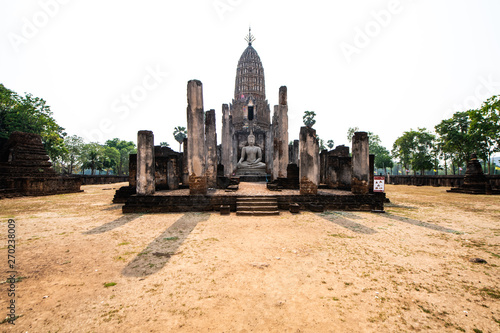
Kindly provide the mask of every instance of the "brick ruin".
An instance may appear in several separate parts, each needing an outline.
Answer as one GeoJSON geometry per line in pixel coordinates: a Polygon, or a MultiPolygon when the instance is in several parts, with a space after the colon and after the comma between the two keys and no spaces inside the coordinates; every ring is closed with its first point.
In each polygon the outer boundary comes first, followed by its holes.
{"type": "Polygon", "coordinates": [[[44,147],[40,135],[21,132],[13,132],[8,139],[0,139],[0,198],[25,195],[26,196],[39,196],[56,194],[80,192],[80,188],[82,180],[78,177],[60,176],[54,170],[44,147]]]}
{"type": "MultiPolygon", "coordinates": [[[[331,151],[319,152],[319,142],[314,129],[307,127],[301,127],[299,139],[288,145],[288,92],[286,86],[280,87],[272,118],[265,91],[264,69],[256,50],[252,47],[253,35],[247,37],[248,45],[238,63],[236,75],[234,97],[231,104],[222,104],[222,121],[221,144],[217,145],[216,110],[204,111],[203,96],[203,84],[198,80],[190,80],[187,85],[187,138],[184,143],[184,152],[180,153],[165,150],[163,154],[165,160],[159,161],[160,151],[156,146],[153,154],[147,153],[153,150],[153,141],[143,144],[140,137],[146,134],[152,139],[154,133],[147,131],[138,131],[138,159],[130,158],[130,187],[119,190],[114,202],[126,202],[123,212],[142,211],[178,211],[180,206],[173,206],[174,201],[182,202],[185,210],[219,210],[221,205],[233,207],[232,195],[214,198],[210,189],[225,189],[229,187],[237,193],[237,182],[266,182],[269,190],[279,191],[283,189],[297,190],[303,198],[288,198],[302,203],[302,209],[314,201],[330,208],[369,209],[383,210],[383,199],[371,191],[373,180],[373,157],[368,154],[368,137],[366,132],[355,132],[352,143],[354,152],[349,156],[349,147],[339,146],[331,151]],[[189,188],[189,198],[175,196],[176,200],[159,195],[155,196],[155,191],[174,190],[180,188],[189,188]],[[318,193],[320,188],[343,190],[353,192],[342,195],[342,199],[324,196],[318,193]],[[141,188],[143,183],[148,185],[146,190],[141,188]],[[131,195],[136,187],[137,196],[131,195]]],[[[283,207],[287,204],[284,200],[283,207]]]]}
{"type": "Polygon", "coordinates": [[[460,186],[455,188],[451,188],[448,192],[456,193],[475,194],[485,194],[489,195],[494,194],[500,194],[500,189],[493,189],[491,184],[488,178],[484,174],[481,165],[478,160],[476,154],[472,154],[470,159],[467,164],[466,173],[463,182],[460,186]]]}

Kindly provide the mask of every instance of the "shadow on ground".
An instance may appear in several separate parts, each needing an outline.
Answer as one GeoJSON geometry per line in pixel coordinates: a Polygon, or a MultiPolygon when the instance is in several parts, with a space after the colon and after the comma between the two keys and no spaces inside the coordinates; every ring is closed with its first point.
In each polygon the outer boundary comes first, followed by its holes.
{"type": "Polygon", "coordinates": [[[82,233],[86,235],[100,234],[114,229],[124,225],[134,220],[142,215],[143,214],[126,214],[128,215],[124,215],[117,219],[95,228],[85,232],[82,233]]]}
{"type": "Polygon", "coordinates": [[[177,254],[177,250],[183,243],[199,222],[207,221],[211,215],[207,213],[186,213],[154,240],[143,250],[123,269],[122,274],[129,277],[144,277],[154,274],[163,268],[167,264],[171,257],[177,254]]]}
{"type": "Polygon", "coordinates": [[[340,226],[357,233],[363,234],[367,234],[369,235],[377,233],[377,231],[356,222],[349,220],[352,219],[362,219],[362,218],[354,214],[347,212],[332,212],[329,211],[317,214],[319,216],[340,226]]]}
{"type": "Polygon", "coordinates": [[[122,209],[123,205],[124,204],[113,204],[111,205],[109,205],[111,206],[102,210],[104,211],[110,211],[122,209]]]}
{"type": "Polygon", "coordinates": [[[404,217],[397,216],[389,213],[385,213],[387,214],[382,215],[383,217],[401,222],[406,223],[417,226],[423,227],[441,232],[448,233],[460,234],[461,232],[451,229],[440,226],[426,222],[419,221],[404,217]]]}

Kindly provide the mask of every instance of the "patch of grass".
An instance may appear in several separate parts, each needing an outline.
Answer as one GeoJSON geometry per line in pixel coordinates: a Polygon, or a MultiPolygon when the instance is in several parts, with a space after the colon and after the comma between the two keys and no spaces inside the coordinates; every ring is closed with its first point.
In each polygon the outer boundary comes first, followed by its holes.
{"type": "Polygon", "coordinates": [[[117,283],[113,282],[108,282],[110,283],[105,283],[103,284],[105,288],[107,288],[117,285],[117,283]]]}
{"type": "Polygon", "coordinates": [[[345,286],[349,286],[353,284],[354,283],[348,282],[344,282],[345,286]]]}
{"type": "Polygon", "coordinates": [[[22,281],[24,279],[26,279],[26,277],[20,276],[18,277],[16,277],[13,282],[10,279],[8,280],[1,281],[0,284],[11,283],[16,283],[22,281]]]}
{"type": "Polygon", "coordinates": [[[497,254],[486,250],[484,251],[486,252],[493,256],[493,257],[500,258],[500,255],[497,254]]]}
{"type": "Polygon", "coordinates": [[[420,305],[417,306],[425,313],[430,314],[433,312],[431,310],[427,309],[420,305]]]}
{"type": "Polygon", "coordinates": [[[343,234],[328,234],[328,236],[332,237],[343,238],[347,238],[351,239],[354,238],[354,237],[343,234]]]}
{"type": "Polygon", "coordinates": [[[119,243],[118,246],[121,246],[128,245],[131,243],[129,242],[121,242],[123,243],[119,243]]]}
{"type": "Polygon", "coordinates": [[[498,299],[500,299],[500,291],[488,288],[483,288],[479,290],[493,298],[498,299]]]}
{"type": "Polygon", "coordinates": [[[15,318],[7,317],[2,321],[1,320],[0,324],[8,323],[11,323],[18,319],[19,318],[23,316],[24,315],[21,315],[17,316],[13,317],[15,318]]]}
{"type": "Polygon", "coordinates": [[[496,323],[500,325],[500,320],[498,320],[494,317],[491,318],[496,322],[496,323]]]}
{"type": "Polygon", "coordinates": [[[385,312],[380,312],[378,315],[378,316],[368,318],[368,321],[372,323],[380,321],[383,322],[386,320],[387,320],[388,316],[385,312]]]}
{"type": "Polygon", "coordinates": [[[163,238],[163,240],[168,241],[174,241],[179,239],[179,237],[175,236],[173,237],[163,238]]]}
{"type": "Polygon", "coordinates": [[[473,332],[478,333],[483,333],[483,331],[475,328],[474,327],[473,332]]]}

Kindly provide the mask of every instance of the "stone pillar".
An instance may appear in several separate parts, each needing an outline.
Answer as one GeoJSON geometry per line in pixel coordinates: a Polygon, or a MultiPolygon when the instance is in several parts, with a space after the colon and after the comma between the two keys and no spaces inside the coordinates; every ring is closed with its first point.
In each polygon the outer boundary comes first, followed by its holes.
{"type": "Polygon", "coordinates": [[[221,154],[222,156],[221,163],[224,167],[224,176],[229,177],[231,176],[232,169],[231,168],[231,161],[232,139],[231,134],[229,109],[228,104],[222,104],[222,134],[221,138],[222,150],[221,154]]]}
{"type": "Polygon", "coordinates": [[[136,188],[137,195],[150,195],[155,193],[155,169],[154,165],[155,161],[154,156],[154,137],[152,131],[138,131],[137,150],[137,173],[136,188]]]}
{"type": "Polygon", "coordinates": [[[207,184],[208,188],[216,188],[217,180],[217,149],[216,126],[216,121],[215,110],[211,109],[205,113],[205,129],[206,151],[206,168],[207,184]]]}
{"type": "Polygon", "coordinates": [[[289,144],[289,164],[296,164],[298,167],[299,144],[299,140],[294,140],[293,143],[289,144]]]}
{"type": "Polygon", "coordinates": [[[136,188],[137,172],[137,154],[130,154],[129,157],[129,186],[136,188]]]}
{"type": "Polygon", "coordinates": [[[300,184],[300,195],[313,195],[317,194],[318,187],[319,183],[320,171],[319,148],[319,143],[314,129],[307,127],[301,127],[299,137],[300,141],[299,145],[300,157],[300,166],[299,170],[300,184]]]}
{"type": "Polygon", "coordinates": [[[374,183],[374,179],[375,167],[374,162],[375,164],[375,155],[373,154],[369,154],[369,192],[372,193],[373,193],[374,183]]]}
{"type": "Polygon", "coordinates": [[[281,86],[279,90],[279,119],[278,124],[279,128],[278,132],[279,140],[279,162],[278,177],[283,178],[287,178],[287,167],[289,163],[288,148],[288,116],[287,93],[287,86],[281,86]]]}
{"type": "Polygon", "coordinates": [[[179,188],[179,179],[177,161],[179,160],[175,157],[173,156],[168,158],[167,165],[167,180],[168,188],[171,190],[175,190],[179,188]]]}
{"type": "Polygon", "coordinates": [[[188,139],[186,136],[183,141],[183,147],[182,166],[182,183],[185,187],[189,185],[189,179],[188,160],[188,139]]]}
{"type": "Polygon", "coordinates": [[[277,179],[279,175],[279,156],[280,158],[279,149],[280,145],[279,144],[279,121],[280,123],[279,114],[279,106],[275,104],[274,108],[272,128],[273,149],[272,170],[272,176],[273,180],[277,179]]]}
{"type": "Polygon", "coordinates": [[[238,161],[238,150],[239,150],[237,137],[236,136],[235,129],[233,125],[233,119],[231,114],[229,118],[230,128],[230,133],[232,145],[232,149],[230,155],[231,164],[230,165],[230,176],[232,177],[237,165],[238,161]]]}
{"type": "Polygon", "coordinates": [[[368,136],[366,132],[356,132],[352,139],[352,171],[351,190],[353,194],[367,194],[369,191],[369,168],[369,147],[368,136]]]}
{"type": "Polygon", "coordinates": [[[325,182],[326,184],[326,167],[328,156],[329,155],[327,150],[322,150],[320,153],[320,183],[324,184],[325,182]]]}
{"type": "Polygon", "coordinates": [[[200,194],[205,195],[207,192],[207,181],[205,171],[205,142],[204,123],[203,96],[202,83],[198,80],[189,80],[187,87],[187,99],[188,103],[187,110],[187,126],[189,143],[188,144],[188,160],[189,186],[191,195],[200,194]]]}
{"type": "Polygon", "coordinates": [[[272,174],[273,154],[273,149],[274,151],[273,144],[273,135],[272,133],[273,129],[272,124],[271,124],[268,131],[266,131],[265,142],[265,156],[266,170],[266,174],[272,174]]]}

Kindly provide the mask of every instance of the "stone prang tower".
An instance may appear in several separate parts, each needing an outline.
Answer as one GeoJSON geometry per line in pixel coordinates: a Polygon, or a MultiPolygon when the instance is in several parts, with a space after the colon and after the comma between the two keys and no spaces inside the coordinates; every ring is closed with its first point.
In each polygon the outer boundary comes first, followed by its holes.
{"type": "Polygon", "coordinates": [[[223,163],[225,167],[225,174],[228,175],[236,171],[236,165],[241,156],[241,149],[248,144],[247,139],[250,134],[255,135],[255,145],[261,148],[263,155],[262,162],[265,162],[268,167],[268,172],[270,172],[270,163],[272,160],[272,150],[270,106],[266,98],[264,70],[261,60],[257,52],[252,45],[255,39],[250,30],[248,35],[245,39],[249,44],[242,54],[237,65],[235,84],[234,97],[229,107],[223,107],[223,137],[226,132],[226,140],[223,139],[223,153],[227,158],[223,158],[223,163]]]}

